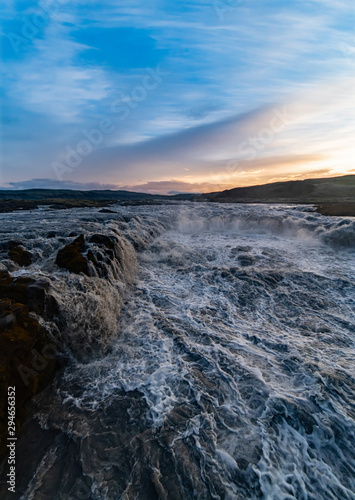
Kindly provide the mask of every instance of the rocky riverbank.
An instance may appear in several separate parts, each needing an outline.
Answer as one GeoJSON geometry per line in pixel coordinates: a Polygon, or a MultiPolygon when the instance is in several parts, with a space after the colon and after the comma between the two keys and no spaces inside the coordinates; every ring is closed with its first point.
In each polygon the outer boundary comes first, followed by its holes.
{"type": "Polygon", "coordinates": [[[6,453],[7,425],[7,394],[9,386],[16,386],[16,419],[17,431],[19,431],[27,415],[26,404],[51,381],[55,370],[58,364],[55,346],[47,330],[32,313],[43,316],[52,315],[54,311],[54,304],[46,294],[48,283],[44,280],[37,280],[21,277],[14,278],[6,271],[0,271],[0,395],[0,457],[6,453]]]}
{"type": "MultiPolygon", "coordinates": [[[[122,304],[126,284],[132,281],[135,271],[135,252],[132,242],[137,249],[142,243],[141,239],[130,242],[121,234],[80,233],[72,232],[70,241],[65,244],[65,238],[60,238],[61,244],[50,257],[50,270],[47,277],[35,278],[36,274],[31,265],[37,263],[42,250],[27,239],[18,239],[3,241],[0,246],[1,257],[6,265],[0,263],[0,398],[0,458],[6,453],[7,427],[7,392],[9,386],[16,386],[16,424],[18,433],[28,415],[28,404],[32,398],[50,384],[57,367],[72,356],[78,359],[88,359],[105,348],[105,336],[117,334],[117,320],[122,304]],[[109,310],[104,310],[104,302],[109,310]]],[[[46,232],[45,243],[56,241],[56,232],[46,232]]]]}
{"type": "Polygon", "coordinates": [[[355,202],[349,202],[345,203],[324,203],[317,206],[317,212],[325,216],[348,216],[355,217],[355,202]]]}

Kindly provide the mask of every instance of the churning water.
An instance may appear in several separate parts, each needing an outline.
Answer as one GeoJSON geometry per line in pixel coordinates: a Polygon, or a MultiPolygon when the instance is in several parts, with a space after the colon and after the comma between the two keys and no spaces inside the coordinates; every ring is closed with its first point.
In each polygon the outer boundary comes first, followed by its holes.
{"type": "MultiPolygon", "coordinates": [[[[25,425],[18,443],[18,498],[25,500],[65,499],[126,500],[255,499],[278,500],[355,500],[354,340],[355,220],[350,218],[326,218],[303,206],[188,204],[118,208],[116,214],[102,214],[98,210],[40,211],[1,215],[3,238],[20,239],[37,257],[26,273],[50,280],[50,293],[57,299],[63,326],[48,324],[68,362],[55,379],[54,384],[34,399],[34,417],[25,425]],[[53,264],[57,250],[72,239],[70,232],[111,234],[119,238],[123,256],[118,269],[105,277],[72,275],[53,264]],[[50,230],[57,232],[54,238],[45,237],[50,230]]],[[[3,261],[13,274],[20,273],[7,261],[3,261]]]]}

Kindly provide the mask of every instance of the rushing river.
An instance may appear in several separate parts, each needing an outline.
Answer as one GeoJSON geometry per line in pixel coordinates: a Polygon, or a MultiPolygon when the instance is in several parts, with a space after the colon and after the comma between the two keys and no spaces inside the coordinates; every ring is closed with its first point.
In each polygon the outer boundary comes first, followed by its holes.
{"type": "Polygon", "coordinates": [[[3,260],[11,274],[27,273],[32,276],[46,276],[66,322],[63,332],[52,325],[53,335],[61,338],[66,365],[57,373],[54,383],[34,399],[32,417],[24,427],[17,445],[17,493],[9,495],[2,482],[0,497],[27,500],[87,499],[98,500],[206,500],[210,499],[247,500],[355,500],[354,332],[355,290],[355,219],[338,217],[326,218],[303,206],[188,204],[139,207],[115,207],[117,214],[105,214],[96,209],[52,211],[42,210],[0,215],[2,239],[20,239],[35,256],[33,264],[24,271],[3,260]],[[60,269],[53,263],[57,250],[73,239],[72,233],[118,234],[125,249],[126,268],[107,278],[78,276],[60,269]],[[48,231],[55,231],[55,237],[47,238],[48,231]]]}

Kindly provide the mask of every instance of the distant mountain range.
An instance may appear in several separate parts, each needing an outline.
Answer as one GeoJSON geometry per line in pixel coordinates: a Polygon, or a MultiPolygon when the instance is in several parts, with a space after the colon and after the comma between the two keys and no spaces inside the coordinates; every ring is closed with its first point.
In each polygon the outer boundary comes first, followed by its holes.
{"type": "Polygon", "coordinates": [[[0,200],[19,200],[38,201],[40,202],[44,200],[84,200],[107,201],[143,200],[152,199],[167,199],[171,198],[170,196],[156,195],[119,190],[99,190],[85,191],[65,189],[27,189],[23,190],[0,190],[0,200]]]}
{"type": "Polygon", "coordinates": [[[64,189],[38,189],[16,190],[0,190],[0,212],[6,212],[21,209],[30,209],[47,204],[54,208],[97,207],[118,203],[129,204],[140,204],[163,203],[168,201],[189,200],[199,202],[246,203],[296,203],[338,205],[331,210],[333,215],[338,215],[340,204],[342,204],[341,214],[348,215],[355,211],[355,174],[340,177],[281,182],[247,187],[241,187],[223,191],[204,194],[193,194],[157,195],[119,190],[103,190],[83,191],[64,189]]]}

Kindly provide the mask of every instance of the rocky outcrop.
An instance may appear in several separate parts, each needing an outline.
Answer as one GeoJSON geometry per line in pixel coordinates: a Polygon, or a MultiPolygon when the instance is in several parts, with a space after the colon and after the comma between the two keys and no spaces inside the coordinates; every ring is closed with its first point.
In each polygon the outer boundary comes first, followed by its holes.
{"type": "Polygon", "coordinates": [[[110,268],[113,272],[116,265],[121,265],[123,258],[123,252],[118,238],[114,236],[110,236],[101,234],[94,234],[86,239],[83,234],[76,238],[73,242],[60,249],[56,258],[56,264],[61,267],[78,274],[83,273],[88,276],[96,275],[106,279],[110,268]]]}
{"type": "Polygon", "coordinates": [[[71,243],[67,245],[58,252],[56,259],[56,263],[59,267],[64,268],[70,271],[78,274],[83,273],[89,276],[89,269],[88,260],[83,254],[85,248],[85,244],[84,235],[80,235],[71,243]]]}
{"type": "Polygon", "coordinates": [[[22,246],[18,245],[19,246],[15,246],[9,250],[8,255],[12,261],[23,267],[28,266],[32,263],[32,255],[29,251],[25,250],[22,246]]]}
{"type": "Polygon", "coordinates": [[[35,318],[31,316],[30,311],[45,315],[53,312],[53,305],[46,295],[47,283],[43,281],[30,278],[13,278],[5,271],[0,271],[0,457],[6,452],[7,424],[7,392],[9,386],[16,386],[16,422],[18,431],[26,417],[26,403],[52,380],[53,374],[57,363],[55,349],[46,330],[35,318]]]}
{"type": "MultiPolygon", "coordinates": [[[[89,354],[96,348],[101,349],[101,345],[97,341],[97,332],[103,323],[105,332],[110,331],[111,315],[107,320],[105,311],[99,316],[96,309],[105,296],[109,302],[111,293],[105,294],[107,285],[105,280],[94,281],[95,289],[98,294],[97,301],[80,290],[74,298],[84,304],[88,313],[83,317],[77,318],[77,311],[68,307],[56,297],[55,293],[49,293],[50,280],[45,278],[37,279],[27,276],[11,276],[7,270],[0,268],[0,420],[0,456],[6,451],[7,426],[7,386],[16,386],[16,419],[18,430],[26,418],[26,403],[51,381],[58,362],[51,336],[42,323],[38,316],[48,321],[61,332],[70,349],[74,346],[77,338],[81,335],[80,356],[84,346],[89,354]],[[68,326],[75,322],[76,326],[75,335],[71,330],[67,336],[68,326]],[[91,306],[94,312],[88,311],[91,306]],[[96,335],[90,335],[92,330],[96,335]]],[[[74,240],[59,250],[55,262],[60,267],[77,274],[82,273],[90,277],[119,279],[123,282],[132,275],[134,266],[133,248],[125,239],[114,235],[93,234],[86,237],[82,234],[76,236],[74,240]]],[[[110,290],[114,297],[110,306],[113,317],[118,316],[122,304],[121,293],[114,286],[110,290]]],[[[13,256],[20,250],[26,252],[20,240],[2,243],[1,249],[13,256]]],[[[111,331],[116,334],[115,326],[111,331]]],[[[105,349],[105,341],[102,345],[105,349]]]]}
{"type": "Polygon", "coordinates": [[[24,200],[6,199],[7,200],[0,199],[0,213],[12,212],[18,210],[30,210],[37,209],[39,204],[35,201],[24,200]]]}
{"type": "Polygon", "coordinates": [[[18,240],[10,240],[5,242],[0,243],[0,250],[6,252],[8,256],[12,261],[21,266],[29,266],[32,262],[32,254],[24,248],[22,241],[18,240]]]}
{"type": "Polygon", "coordinates": [[[109,268],[114,274],[117,273],[117,269],[115,270],[116,265],[121,269],[124,267],[123,265],[125,258],[122,246],[119,239],[114,236],[110,236],[99,234],[94,234],[89,238],[89,242],[95,245],[96,251],[89,250],[88,257],[93,264],[97,273],[100,277],[107,278],[109,273],[109,268]]]}
{"type": "Polygon", "coordinates": [[[49,287],[49,282],[44,279],[35,279],[28,277],[13,277],[6,271],[0,270],[0,299],[8,298],[14,301],[28,306],[30,310],[42,316],[48,317],[52,317],[56,310],[56,304],[53,297],[47,295],[47,291],[49,287]]]}

